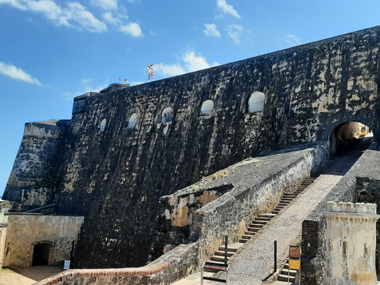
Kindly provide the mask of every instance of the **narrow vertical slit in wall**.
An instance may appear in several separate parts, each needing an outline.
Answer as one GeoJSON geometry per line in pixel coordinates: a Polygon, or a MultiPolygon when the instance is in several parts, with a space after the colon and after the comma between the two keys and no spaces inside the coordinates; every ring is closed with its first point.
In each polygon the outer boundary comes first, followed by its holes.
{"type": "Polygon", "coordinates": [[[343,255],[346,255],[347,249],[347,242],[345,241],[344,240],[342,246],[343,244],[343,255]]]}

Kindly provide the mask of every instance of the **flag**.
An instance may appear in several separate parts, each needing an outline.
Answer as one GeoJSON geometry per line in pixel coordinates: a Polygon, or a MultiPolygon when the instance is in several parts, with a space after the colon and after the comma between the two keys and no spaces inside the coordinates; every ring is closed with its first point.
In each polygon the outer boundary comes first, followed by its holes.
{"type": "Polygon", "coordinates": [[[147,66],[147,73],[150,73],[148,72],[153,71],[153,64],[151,64],[147,66]]]}
{"type": "Polygon", "coordinates": [[[152,72],[148,74],[148,81],[152,79],[154,75],[154,72],[152,72]]]}

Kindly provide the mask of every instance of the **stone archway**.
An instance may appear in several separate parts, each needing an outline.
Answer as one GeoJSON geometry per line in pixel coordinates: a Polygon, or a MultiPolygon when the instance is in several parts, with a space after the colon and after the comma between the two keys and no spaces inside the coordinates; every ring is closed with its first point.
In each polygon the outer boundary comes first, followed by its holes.
{"type": "Polygon", "coordinates": [[[342,155],[355,149],[360,150],[365,150],[370,146],[373,141],[373,133],[371,129],[366,125],[360,122],[350,121],[352,122],[345,122],[340,124],[333,129],[330,135],[330,156],[342,155]]]}

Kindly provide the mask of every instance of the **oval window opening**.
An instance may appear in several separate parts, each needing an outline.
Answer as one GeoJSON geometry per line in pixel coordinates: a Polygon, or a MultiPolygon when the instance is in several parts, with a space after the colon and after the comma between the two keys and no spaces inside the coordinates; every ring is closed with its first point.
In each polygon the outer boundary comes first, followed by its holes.
{"type": "Polygon", "coordinates": [[[164,123],[168,123],[172,121],[173,119],[173,109],[170,107],[166,107],[161,114],[161,122],[164,123]]]}
{"type": "Polygon", "coordinates": [[[213,114],[214,104],[212,100],[207,100],[203,102],[201,109],[201,116],[208,118],[212,116],[213,114]]]}
{"type": "Polygon", "coordinates": [[[136,124],[137,119],[137,115],[138,114],[134,113],[130,116],[129,121],[128,127],[130,128],[134,128],[136,124]]]}
{"type": "Polygon", "coordinates": [[[105,129],[106,123],[106,119],[104,119],[101,121],[100,128],[100,132],[103,132],[105,129]]]}
{"type": "Polygon", "coordinates": [[[264,103],[265,97],[264,93],[260,92],[254,92],[250,97],[248,103],[248,111],[251,112],[258,112],[263,111],[264,107],[264,103]]]}

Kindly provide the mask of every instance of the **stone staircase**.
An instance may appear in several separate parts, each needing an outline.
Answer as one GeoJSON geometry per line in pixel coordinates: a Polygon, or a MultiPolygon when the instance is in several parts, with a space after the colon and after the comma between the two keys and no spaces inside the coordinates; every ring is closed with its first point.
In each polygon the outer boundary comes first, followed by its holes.
{"type": "MultiPolygon", "coordinates": [[[[313,183],[316,178],[312,177],[306,177],[297,189],[296,191],[289,193],[285,193],[276,207],[271,213],[262,214],[258,214],[258,215],[247,228],[245,232],[241,237],[238,244],[228,244],[227,249],[227,259],[225,253],[225,245],[220,246],[217,251],[216,250],[207,263],[216,265],[215,266],[227,264],[229,259],[238,251],[238,249],[248,241],[259,231],[274,217],[301,193],[311,184],[313,183]]],[[[288,281],[288,271],[290,276],[289,279],[290,282],[294,282],[296,270],[288,270],[288,264],[285,264],[278,278],[279,281],[288,281]],[[286,275],[286,280],[284,278],[286,275]]],[[[213,273],[217,273],[220,271],[216,269],[207,268],[203,268],[205,272],[213,273]]]]}
{"type": "Polygon", "coordinates": [[[259,214],[252,222],[248,227],[244,234],[239,240],[239,243],[245,243],[253,236],[277,214],[271,213],[273,214],[259,214]]]}
{"type": "Polygon", "coordinates": [[[277,280],[279,281],[288,282],[288,280],[291,285],[295,280],[297,272],[297,270],[293,270],[289,269],[289,260],[287,260],[280,272],[281,273],[277,276],[277,280]]]}

